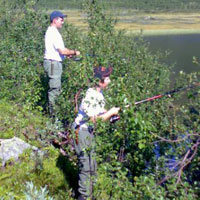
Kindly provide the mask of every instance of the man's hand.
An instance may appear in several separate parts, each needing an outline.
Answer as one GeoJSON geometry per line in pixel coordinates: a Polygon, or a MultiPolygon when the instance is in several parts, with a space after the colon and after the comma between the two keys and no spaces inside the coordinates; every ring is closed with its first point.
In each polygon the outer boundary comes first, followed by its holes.
{"type": "Polygon", "coordinates": [[[81,55],[80,54],[80,51],[67,49],[68,48],[63,48],[65,49],[58,49],[59,53],[68,57],[69,58],[76,55],[77,56],[81,55]]]}

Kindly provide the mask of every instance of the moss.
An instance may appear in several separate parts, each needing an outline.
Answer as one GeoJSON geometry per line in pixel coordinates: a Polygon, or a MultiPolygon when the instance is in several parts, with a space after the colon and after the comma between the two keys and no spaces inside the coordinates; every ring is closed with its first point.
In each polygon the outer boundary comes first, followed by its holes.
{"type": "Polygon", "coordinates": [[[0,132],[0,138],[3,139],[8,139],[14,137],[14,130],[12,128],[8,128],[8,129],[0,132]]]}
{"type": "MultiPolygon", "coordinates": [[[[31,149],[25,150],[23,154],[19,156],[19,161],[15,162],[12,162],[12,159],[7,162],[5,167],[0,167],[0,192],[1,196],[9,199],[10,196],[14,197],[14,199],[20,200],[24,199],[24,194],[25,186],[26,182],[32,181],[37,188],[43,187],[46,185],[49,191],[50,195],[55,197],[60,200],[65,199],[71,199],[71,185],[69,185],[69,180],[66,178],[70,176],[65,174],[71,171],[71,166],[67,163],[65,159],[60,159],[61,155],[60,155],[59,151],[52,146],[40,150],[44,153],[42,154],[34,154],[31,149]]],[[[46,118],[36,111],[29,111],[19,105],[15,105],[11,102],[0,100],[0,138],[7,139],[16,136],[26,141],[32,145],[36,146],[41,148],[42,146],[38,139],[40,130],[46,134],[45,130],[46,124],[46,118]]]]}
{"type": "Polygon", "coordinates": [[[60,155],[59,151],[50,146],[49,148],[42,150],[46,152],[40,161],[42,167],[38,168],[38,160],[37,156],[33,155],[30,150],[25,151],[20,157],[20,162],[15,163],[15,165],[9,166],[9,165],[4,168],[0,170],[0,192],[2,196],[6,196],[8,193],[12,193],[16,199],[23,199],[23,192],[25,188],[25,183],[28,181],[32,181],[38,188],[47,185],[49,191],[51,196],[55,196],[55,193],[58,199],[70,199],[71,191],[67,181],[65,175],[61,169],[57,166],[57,162],[60,155]]]}
{"type": "Polygon", "coordinates": [[[40,146],[37,141],[35,142],[38,136],[38,130],[43,129],[47,120],[40,112],[36,111],[29,111],[25,109],[25,107],[20,106],[11,102],[7,102],[4,100],[0,100],[0,138],[3,139],[7,139],[16,136],[24,140],[29,140],[29,143],[33,145],[40,146]]]}

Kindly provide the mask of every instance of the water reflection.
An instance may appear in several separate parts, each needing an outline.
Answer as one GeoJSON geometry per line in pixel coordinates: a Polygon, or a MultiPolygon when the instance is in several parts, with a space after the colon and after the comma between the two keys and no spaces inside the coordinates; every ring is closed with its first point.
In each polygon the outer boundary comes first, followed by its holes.
{"type": "Polygon", "coordinates": [[[155,52],[159,50],[163,52],[167,51],[171,52],[167,59],[167,63],[170,65],[175,64],[173,69],[173,72],[177,73],[182,70],[183,71],[187,73],[198,71],[200,68],[196,65],[192,63],[193,57],[195,56],[199,61],[200,59],[200,34],[192,34],[188,35],[171,35],[151,36],[147,36],[143,38],[149,43],[149,45],[150,51],[155,52]]]}

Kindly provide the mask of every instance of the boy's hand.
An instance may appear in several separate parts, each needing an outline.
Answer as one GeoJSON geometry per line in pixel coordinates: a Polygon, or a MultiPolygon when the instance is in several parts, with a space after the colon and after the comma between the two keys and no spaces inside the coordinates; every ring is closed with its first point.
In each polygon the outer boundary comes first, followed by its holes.
{"type": "Polygon", "coordinates": [[[77,56],[81,55],[80,54],[80,51],[75,51],[77,56]]]}
{"type": "Polygon", "coordinates": [[[111,111],[113,115],[117,115],[120,110],[120,108],[118,107],[113,107],[112,106],[111,111]]]}

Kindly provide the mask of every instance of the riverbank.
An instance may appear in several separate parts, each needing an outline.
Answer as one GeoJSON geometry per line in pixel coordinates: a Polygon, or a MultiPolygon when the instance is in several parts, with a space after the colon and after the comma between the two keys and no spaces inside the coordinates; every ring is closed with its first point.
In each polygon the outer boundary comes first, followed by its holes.
{"type": "MultiPolygon", "coordinates": [[[[124,10],[110,10],[108,11],[112,16],[118,20],[116,27],[115,25],[116,30],[125,30],[127,34],[136,34],[141,33],[144,35],[153,35],[186,34],[196,34],[200,33],[200,17],[199,13],[174,13],[176,12],[168,13],[141,13],[136,11],[132,9],[128,10],[122,9],[124,10]]],[[[62,11],[68,15],[67,21],[72,24],[80,28],[84,31],[87,31],[86,15],[79,10],[64,10],[62,11]]]]}

